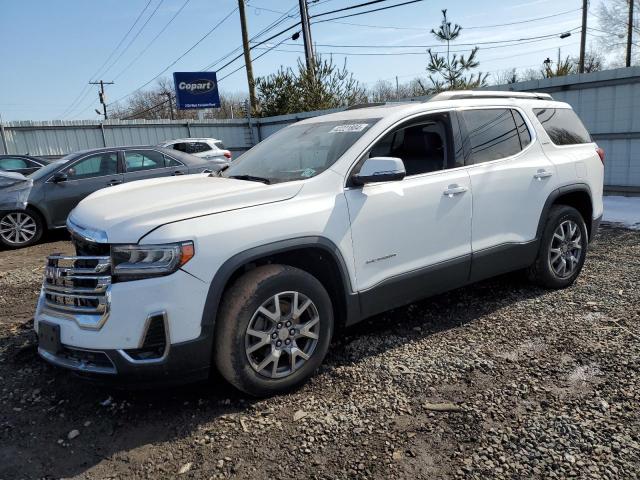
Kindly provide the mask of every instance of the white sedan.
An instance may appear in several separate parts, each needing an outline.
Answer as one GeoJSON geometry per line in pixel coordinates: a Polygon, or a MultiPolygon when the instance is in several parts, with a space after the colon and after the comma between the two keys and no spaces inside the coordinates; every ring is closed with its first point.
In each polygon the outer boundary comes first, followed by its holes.
{"type": "Polygon", "coordinates": [[[226,148],[221,140],[210,138],[185,138],[181,139],[177,139],[165,142],[158,146],[176,150],[210,160],[222,163],[227,163],[231,161],[232,155],[230,151],[226,148]]]}

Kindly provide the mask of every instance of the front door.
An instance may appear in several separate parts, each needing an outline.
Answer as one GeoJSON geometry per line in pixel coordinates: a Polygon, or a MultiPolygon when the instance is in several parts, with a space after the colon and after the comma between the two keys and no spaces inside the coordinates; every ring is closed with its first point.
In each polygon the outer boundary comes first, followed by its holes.
{"type": "Polygon", "coordinates": [[[60,172],[66,174],[66,180],[55,182],[50,178],[45,185],[45,198],[51,217],[52,226],[60,227],[65,225],[68,214],[80,201],[90,194],[100,189],[122,183],[123,175],[118,172],[118,155],[116,151],[112,151],[86,156],[60,172]]]}
{"type": "Polygon", "coordinates": [[[363,315],[371,315],[465,283],[469,272],[471,248],[471,221],[472,195],[469,178],[461,157],[462,149],[456,147],[459,137],[455,115],[444,112],[421,117],[403,125],[385,136],[370,149],[369,156],[389,156],[402,158],[408,176],[403,181],[391,181],[346,188],[345,194],[349,210],[358,290],[361,294],[363,315]]]}

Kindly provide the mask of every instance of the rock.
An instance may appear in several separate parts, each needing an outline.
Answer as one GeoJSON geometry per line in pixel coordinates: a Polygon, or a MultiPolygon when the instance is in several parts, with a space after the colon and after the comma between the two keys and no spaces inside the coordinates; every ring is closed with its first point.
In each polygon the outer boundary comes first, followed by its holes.
{"type": "Polygon", "coordinates": [[[424,402],[423,407],[427,410],[431,411],[446,412],[459,412],[464,410],[461,407],[452,403],[447,402],[441,403],[436,403],[424,402]]]}
{"type": "Polygon", "coordinates": [[[308,415],[308,413],[302,410],[298,410],[294,413],[293,417],[293,421],[296,422],[304,418],[308,415]]]}
{"type": "Polygon", "coordinates": [[[80,435],[80,433],[77,429],[73,429],[75,430],[72,430],[68,433],[67,438],[70,440],[72,440],[76,438],[80,435]]]}
{"type": "Polygon", "coordinates": [[[181,475],[186,473],[189,472],[192,466],[192,462],[189,462],[185,464],[179,469],[178,474],[181,475]]]}

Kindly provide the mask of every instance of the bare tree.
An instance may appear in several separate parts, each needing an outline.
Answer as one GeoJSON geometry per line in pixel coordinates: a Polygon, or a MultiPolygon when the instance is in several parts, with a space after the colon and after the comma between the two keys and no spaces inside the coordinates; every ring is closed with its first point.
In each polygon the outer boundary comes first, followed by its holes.
{"type": "MultiPolygon", "coordinates": [[[[599,27],[602,31],[598,41],[601,47],[610,54],[614,56],[611,61],[612,66],[624,66],[625,62],[627,30],[628,21],[629,5],[628,0],[602,0],[598,6],[596,15],[598,19],[599,27]]],[[[633,29],[634,35],[640,34],[640,0],[634,0],[634,10],[633,29]]],[[[632,64],[640,63],[640,48],[635,42],[632,49],[632,64]]]]}

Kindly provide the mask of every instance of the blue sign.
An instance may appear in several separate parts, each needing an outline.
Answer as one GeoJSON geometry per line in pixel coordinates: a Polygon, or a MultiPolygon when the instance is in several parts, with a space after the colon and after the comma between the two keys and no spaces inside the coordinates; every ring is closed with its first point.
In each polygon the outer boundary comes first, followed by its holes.
{"type": "Polygon", "coordinates": [[[219,108],[220,103],[217,80],[215,72],[173,72],[175,88],[177,108],[182,109],[219,108]]]}

